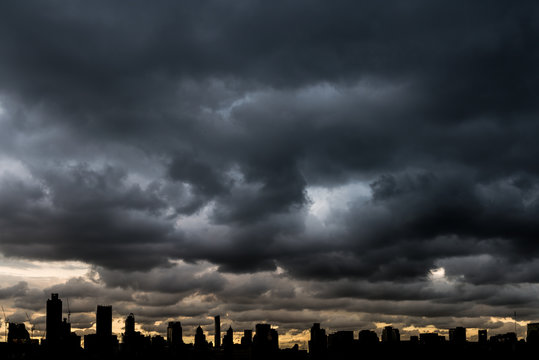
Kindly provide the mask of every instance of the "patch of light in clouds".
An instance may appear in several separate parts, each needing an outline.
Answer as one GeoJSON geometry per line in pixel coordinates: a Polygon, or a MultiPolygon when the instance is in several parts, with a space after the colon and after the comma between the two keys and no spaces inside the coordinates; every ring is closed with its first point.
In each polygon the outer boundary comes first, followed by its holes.
{"type": "Polygon", "coordinates": [[[32,175],[28,169],[21,161],[8,157],[4,156],[0,156],[0,176],[7,175],[11,175],[23,179],[31,179],[32,175]]]}
{"type": "Polygon", "coordinates": [[[77,261],[42,261],[15,259],[0,257],[0,273],[3,279],[1,286],[10,285],[22,280],[26,281],[32,286],[42,287],[45,285],[50,285],[76,277],[86,275],[91,269],[90,265],[77,261]]]}
{"type": "Polygon", "coordinates": [[[325,221],[333,211],[344,211],[348,209],[350,202],[363,198],[367,199],[372,196],[371,190],[368,184],[360,182],[357,182],[331,188],[321,187],[307,187],[307,195],[311,202],[309,213],[315,216],[321,221],[325,221]]]}

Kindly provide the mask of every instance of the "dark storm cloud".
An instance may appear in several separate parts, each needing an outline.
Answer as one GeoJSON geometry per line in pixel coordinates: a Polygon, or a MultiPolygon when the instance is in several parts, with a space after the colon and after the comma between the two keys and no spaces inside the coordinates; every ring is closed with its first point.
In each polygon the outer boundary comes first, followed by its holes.
{"type": "Polygon", "coordinates": [[[1,248],[5,254],[56,260],[77,259],[98,264],[104,264],[112,268],[146,268],[168,263],[167,256],[162,253],[148,252],[150,248],[162,247],[163,252],[172,246],[166,237],[172,232],[171,225],[156,217],[156,213],[162,211],[165,204],[159,198],[159,186],[150,186],[143,191],[136,185],[131,186],[126,183],[126,174],[121,171],[107,167],[103,169],[93,170],[83,166],[59,168],[42,175],[43,184],[28,184],[8,178],[2,182],[1,190],[5,194],[0,201],[3,228],[1,248]],[[123,249],[128,254],[137,258],[121,257],[123,249]]]}
{"type": "MultiPolygon", "coordinates": [[[[195,294],[235,300],[238,309],[252,310],[249,298],[274,297],[275,310],[305,306],[322,307],[325,300],[358,297],[372,301],[401,300],[402,305],[369,305],[369,311],[443,317],[461,309],[452,304],[467,301],[502,306],[517,304],[533,315],[531,289],[505,293],[505,284],[524,285],[537,282],[539,176],[537,134],[539,7],[533,2],[457,2],[441,5],[427,1],[389,2],[383,6],[354,1],[332,4],[317,1],[275,2],[250,1],[147,4],[143,2],[50,2],[4,2],[0,7],[0,166],[0,249],[5,256],[58,260],[76,259],[95,265],[105,286],[161,293],[162,315],[146,309],[147,319],[175,312],[173,294],[181,298],[195,294]],[[321,188],[331,191],[356,183],[370,184],[369,196],[346,189],[341,204],[322,217],[312,211],[321,201],[311,190],[321,188]],[[320,304],[294,304],[300,282],[334,280],[329,286],[319,286],[320,304]],[[291,284],[255,277],[240,285],[227,283],[223,273],[252,273],[278,270],[291,284]],[[430,287],[429,270],[444,267],[447,280],[459,283],[444,290],[430,287]],[[174,259],[193,264],[215,264],[218,270],[205,273],[175,266],[174,259]]],[[[90,283],[74,283],[54,291],[94,292],[90,283]]],[[[199,316],[205,309],[197,306],[192,316],[199,316]]]]}
{"type": "MultiPolygon", "coordinates": [[[[175,294],[184,293],[188,295],[193,292],[210,293],[220,291],[226,283],[226,280],[218,273],[214,271],[206,272],[206,268],[202,266],[177,266],[172,269],[168,268],[154,269],[148,272],[136,272],[124,273],[121,271],[112,271],[105,269],[100,269],[99,272],[100,277],[108,286],[130,288],[137,290],[148,291],[158,291],[164,293],[171,293],[175,294]]],[[[175,303],[179,300],[177,294],[175,303]]]]}
{"type": "Polygon", "coordinates": [[[20,282],[15,285],[8,287],[0,288],[0,299],[4,299],[9,298],[24,296],[27,293],[28,289],[28,284],[25,282],[20,282]]]}

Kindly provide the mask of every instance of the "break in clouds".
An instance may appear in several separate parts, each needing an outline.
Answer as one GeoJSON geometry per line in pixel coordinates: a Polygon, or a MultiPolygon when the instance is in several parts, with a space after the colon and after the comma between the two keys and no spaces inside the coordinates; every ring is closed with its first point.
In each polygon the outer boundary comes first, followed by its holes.
{"type": "Polygon", "coordinates": [[[539,101],[539,7],[533,1],[459,1],[442,4],[429,1],[350,2],[294,1],[222,1],[178,2],[5,2],[0,5],[0,247],[3,260],[76,261],[89,265],[89,273],[42,287],[15,278],[2,284],[0,296],[24,320],[24,309],[42,312],[48,292],[71,298],[74,328],[90,328],[96,301],[113,303],[118,316],[133,311],[146,331],[164,331],[157,321],[183,316],[185,325],[210,324],[207,314],[224,313],[239,327],[266,320],[296,333],[317,320],[329,328],[373,328],[376,321],[424,328],[429,325],[501,328],[505,324],[491,320],[517,312],[522,319],[539,319],[539,245],[539,142],[539,101]]]}

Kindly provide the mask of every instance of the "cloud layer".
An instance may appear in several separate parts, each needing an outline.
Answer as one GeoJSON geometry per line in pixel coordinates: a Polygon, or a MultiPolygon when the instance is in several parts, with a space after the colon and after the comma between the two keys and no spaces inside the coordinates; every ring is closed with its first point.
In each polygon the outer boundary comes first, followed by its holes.
{"type": "Polygon", "coordinates": [[[0,296],[37,311],[38,304],[22,296],[55,290],[81,299],[81,324],[90,322],[82,313],[91,309],[88,292],[121,303],[119,313],[136,308],[148,326],[179,311],[195,317],[212,312],[229,312],[239,321],[269,320],[292,331],[320,317],[334,326],[373,326],[373,321],[412,324],[450,323],[443,317],[477,318],[476,325],[495,327],[488,316],[504,317],[516,308],[529,319],[538,318],[536,295],[539,222],[538,112],[539,8],[532,0],[512,4],[502,1],[457,2],[441,5],[426,1],[390,2],[383,6],[354,1],[332,4],[323,1],[265,2],[257,1],[178,3],[164,1],[150,7],[144,2],[53,2],[9,2],[0,6],[0,252],[8,258],[48,261],[81,261],[91,267],[95,277],[77,278],[36,292],[24,282],[4,284],[0,296]],[[337,314],[341,310],[365,313],[350,325],[337,314]]]}

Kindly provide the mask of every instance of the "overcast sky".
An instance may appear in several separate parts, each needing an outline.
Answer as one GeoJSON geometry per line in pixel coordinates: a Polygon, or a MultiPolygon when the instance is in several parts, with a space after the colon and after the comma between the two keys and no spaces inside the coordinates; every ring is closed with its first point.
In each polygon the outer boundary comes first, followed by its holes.
{"type": "Polygon", "coordinates": [[[44,305],[51,291],[70,301],[74,326],[80,333],[91,332],[96,304],[111,304],[118,319],[133,311],[142,330],[162,332],[169,320],[181,320],[188,336],[199,323],[211,330],[211,316],[221,314],[224,323],[240,331],[262,321],[277,325],[284,339],[300,339],[314,321],[329,329],[376,329],[388,323],[399,327],[404,334],[459,325],[504,333],[515,328],[510,318],[517,311],[519,336],[523,336],[525,322],[539,319],[539,24],[539,6],[536,1],[326,1],[307,0],[285,1],[80,1],[3,1],[0,5],[0,298],[12,320],[25,321],[25,311],[44,329],[44,305]]]}

